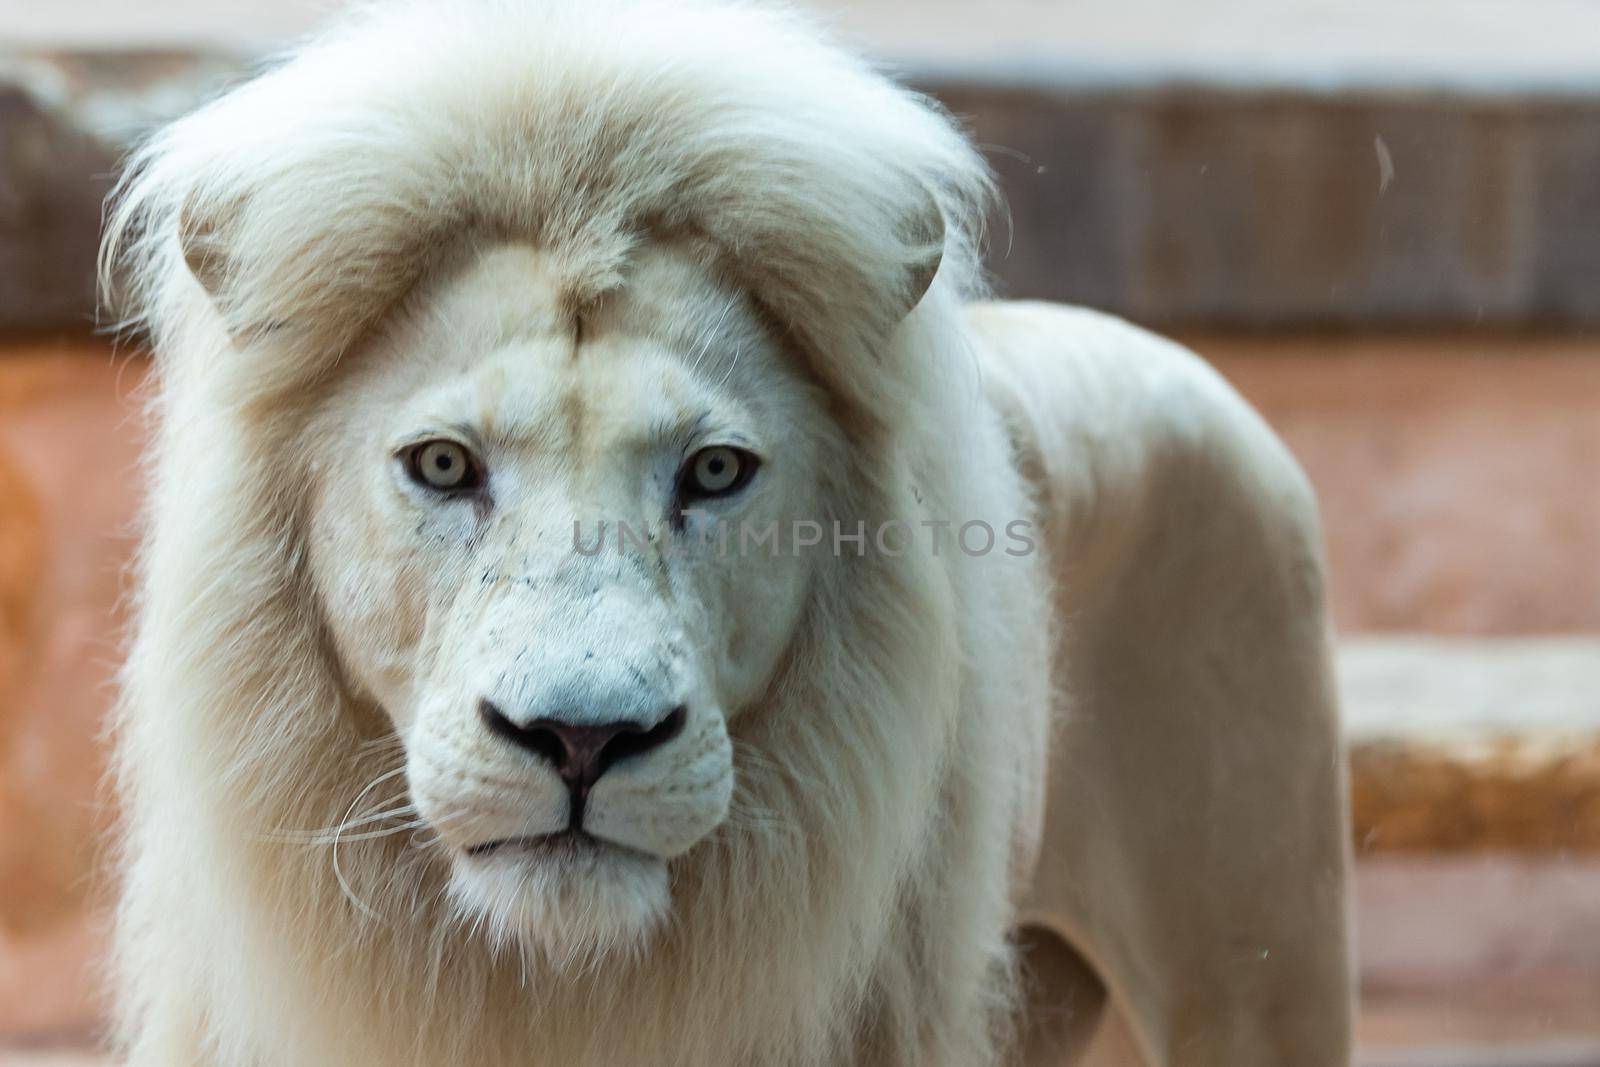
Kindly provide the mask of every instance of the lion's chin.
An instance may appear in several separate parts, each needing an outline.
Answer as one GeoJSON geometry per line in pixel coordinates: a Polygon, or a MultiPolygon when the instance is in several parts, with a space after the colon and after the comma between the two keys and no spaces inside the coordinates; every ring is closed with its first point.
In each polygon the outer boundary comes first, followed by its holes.
{"type": "Polygon", "coordinates": [[[456,907],[471,928],[487,936],[497,948],[515,946],[536,951],[559,969],[599,962],[615,953],[640,950],[665,919],[671,900],[666,862],[659,857],[586,839],[578,842],[557,838],[508,840],[455,858],[449,887],[456,907]]]}

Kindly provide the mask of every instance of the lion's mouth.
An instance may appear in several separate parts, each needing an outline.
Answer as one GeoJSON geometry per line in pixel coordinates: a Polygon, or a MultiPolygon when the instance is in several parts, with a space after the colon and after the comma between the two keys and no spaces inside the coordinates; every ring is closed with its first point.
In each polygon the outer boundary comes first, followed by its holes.
{"type": "Polygon", "coordinates": [[[594,854],[611,850],[630,852],[635,850],[605,840],[580,829],[568,829],[552,833],[516,836],[493,840],[468,847],[464,852],[468,857],[479,858],[510,852],[567,856],[594,854]]]}

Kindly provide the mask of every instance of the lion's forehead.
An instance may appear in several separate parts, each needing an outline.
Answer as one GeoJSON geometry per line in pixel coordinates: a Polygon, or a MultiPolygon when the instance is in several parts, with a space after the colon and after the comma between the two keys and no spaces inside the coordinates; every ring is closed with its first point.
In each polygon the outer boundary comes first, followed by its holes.
{"type": "Polygon", "coordinates": [[[668,247],[642,252],[623,284],[600,300],[579,308],[566,302],[559,273],[546,252],[517,243],[488,249],[438,287],[398,335],[392,356],[413,364],[409,418],[467,427],[490,438],[587,453],[609,450],[622,443],[684,436],[720,409],[739,407],[728,386],[736,363],[761,361],[762,327],[744,295],[725,286],[692,258],[668,247]]]}

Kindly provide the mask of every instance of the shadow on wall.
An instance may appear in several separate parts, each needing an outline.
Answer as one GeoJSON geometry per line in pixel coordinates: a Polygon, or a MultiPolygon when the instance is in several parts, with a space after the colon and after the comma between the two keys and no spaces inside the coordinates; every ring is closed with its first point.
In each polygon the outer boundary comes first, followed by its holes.
{"type": "Polygon", "coordinates": [[[0,903],[0,931],[16,935],[51,919],[47,912],[61,906],[50,898],[53,887],[40,884],[41,880],[17,877],[23,868],[38,868],[40,845],[36,830],[40,823],[32,809],[40,801],[30,798],[23,763],[31,758],[30,739],[21,734],[24,718],[19,712],[30,683],[38,639],[35,622],[40,610],[43,553],[40,509],[29,484],[7,452],[0,447],[0,840],[13,843],[0,852],[0,884],[8,888],[0,903]]]}
{"type": "Polygon", "coordinates": [[[97,861],[106,845],[111,812],[104,801],[105,750],[98,744],[114,689],[126,569],[140,484],[135,466],[143,434],[128,397],[144,377],[142,360],[119,367],[97,347],[98,358],[84,358],[82,347],[36,344],[9,349],[0,359],[0,1034],[42,1040],[91,1032],[100,1022],[97,991],[100,925],[89,920],[106,887],[97,861]]]}

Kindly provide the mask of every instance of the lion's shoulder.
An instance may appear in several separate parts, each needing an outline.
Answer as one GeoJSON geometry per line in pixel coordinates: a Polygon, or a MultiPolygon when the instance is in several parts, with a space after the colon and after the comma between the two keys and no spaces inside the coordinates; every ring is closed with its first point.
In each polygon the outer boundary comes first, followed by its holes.
{"type": "Polygon", "coordinates": [[[1059,549],[1076,559],[1102,548],[1126,551],[1139,544],[1139,532],[1182,528],[1195,538],[1212,528],[1234,531],[1248,525],[1310,552],[1318,539],[1315,501],[1302,470],[1256,412],[1211,365],[1188,348],[1110,315],[1084,308],[1037,302],[992,302],[969,306],[966,320],[980,354],[987,395],[1009,428],[1019,465],[1045,509],[1046,523],[1059,549]]]}

